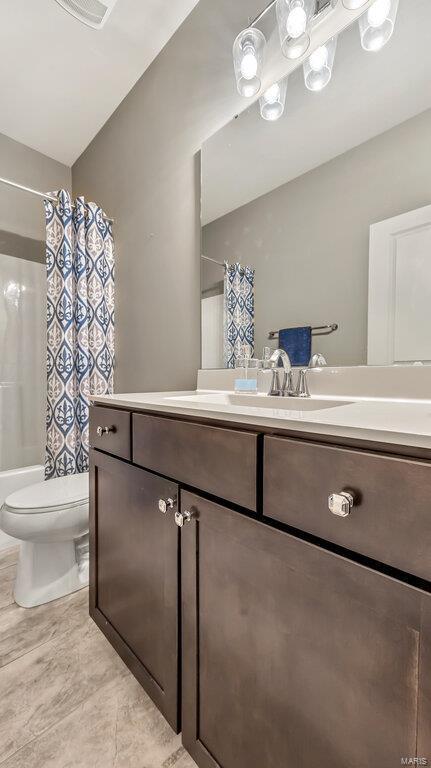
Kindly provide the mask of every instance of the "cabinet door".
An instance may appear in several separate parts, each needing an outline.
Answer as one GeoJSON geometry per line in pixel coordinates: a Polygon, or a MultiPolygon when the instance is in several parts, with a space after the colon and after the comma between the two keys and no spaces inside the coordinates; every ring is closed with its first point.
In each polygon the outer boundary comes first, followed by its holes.
{"type": "Polygon", "coordinates": [[[307,543],[281,531],[185,492],[181,497],[182,509],[192,512],[192,520],[182,528],[182,635],[183,682],[182,715],[184,744],[201,768],[269,768],[318,766],[322,768],[394,768],[405,757],[417,757],[417,750],[431,749],[430,658],[430,595],[307,543]]]}
{"type": "Polygon", "coordinates": [[[159,509],[159,499],[176,501],[178,490],[176,485],[159,477],[114,458],[92,451],[90,470],[90,614],[121,657],[154,701],[174,729],[178,731],[178,582],[179,552],[178,529],[174,522],[173,509],[164,514],[159,509]]]}

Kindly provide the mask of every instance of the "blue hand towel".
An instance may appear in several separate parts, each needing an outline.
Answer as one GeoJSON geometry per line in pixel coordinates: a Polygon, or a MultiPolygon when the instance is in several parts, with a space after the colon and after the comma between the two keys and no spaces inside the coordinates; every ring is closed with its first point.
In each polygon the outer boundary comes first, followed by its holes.
{"type": "Polygon", "coordinates": [[[279,347],[287,352],[293,366],[308,366],[311,357],[312,341],[312,330],[310,326],[298,327],[283,329],[279,331],[279,347]]]}

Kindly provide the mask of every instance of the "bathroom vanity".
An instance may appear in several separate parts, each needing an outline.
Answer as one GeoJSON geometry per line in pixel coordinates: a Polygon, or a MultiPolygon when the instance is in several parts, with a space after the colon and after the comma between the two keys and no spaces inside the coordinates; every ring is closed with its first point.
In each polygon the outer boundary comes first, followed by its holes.
{"type": "MultiPolygon", "coordinates": [[[[409,408],[427,430],[431,404],[379,402],[380,422],[374,431],[358,428],[356,438],[347,425],[358,403],[334,404],[327,397],[325,408],[311,398],[307,406],[292,402],[276,408],[217,404],[217,395],[167,394],[100,397],[91,410],[90,536],[91,542],[90,614],[175,730],[180,731],[186,748],[201,768],[272,768],[317,765],[321,768],[393,768],[405,757],[431,757],[431,448],[427,439],[381,427],[386,409],[409,408]]],[[[363,414],[372,412],[373,404],[363,401],[363,414]]]]}
{"type": "MultiPolygon", "coordinates": [[[[119,326],[123,382],[185,381],[196,358],[195,262],[191,259],[198,247],[201,260],[201,366],[196,391],[95,397],[91,415],[91,615],[175,730],[200,768],[395,768],[401,765],[431,765],[431,242],[430,151],[430,0],[378,1],[368,17],[368,0],[320,1],[315,8],[343,15],[336,38],[322,15],[315,19],[309,52],[276,63],[272,33],[280,10],[304,14],[304,2],[269,4],[253,26],[268,34],[269,53],[258,99],[240,103],[234,118],[205,139],[200,154],[201,240],[178,255],[151,314],[141,311],[141,291],[121,286],[121,304],[137,303],[119,326]],[[364,22],[378,35],[372,53],[364,43],[364,22]],[[320,82],[323,94],[310,87],[310,71],[328,73],[320,82]],[[284,370],[270,370],[281,358],[284,370]]],[[[184,219],[169,209],[156,230],[145,213],[141,237],[146,256],[162,269],[184,219]],[[154,247],[144,248],[154,233],[154,247]]],[[[243,63],[251,52],[253,36],[244,48],[243,63]]],[[[243,23],[260,9],[249,7],[243,23]]]]}

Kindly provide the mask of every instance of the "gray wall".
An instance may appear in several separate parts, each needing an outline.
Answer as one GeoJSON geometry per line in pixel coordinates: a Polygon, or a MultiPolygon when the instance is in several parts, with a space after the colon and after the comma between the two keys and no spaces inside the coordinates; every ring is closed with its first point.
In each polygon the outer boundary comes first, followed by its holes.
{"type": "MultiPolygon", "coordinates": [[[[256,352],[260,354],[269,330],[304,324],[319,325],[334,322],[340,323],[340,330],[327,337],[315,338],[313,347],[326,355],[330,363],[344,365],[366,363],[369,224],[431,203],[431,109],[213,222],[203,228],[203,254],[218,260],[240,261],[256,268],[256,352]]],[[[205,287],[220,277],[216,268],[206,264],[205,287]]]]}
{"type": "MultiPolygon", "coordinates": [[[[11,180],[44,192],[55,190],[61,187],[71,189],[72,178],[70,168],[20,143],[0,134],[0,175],[11,180]]],[[[7,249],[8,254],[13,246],[14,238],[8,237],[6,233],[13,233],[22,237],[45,242],[45,214],[43,200],[27,193],[0,184],[0,234],[0,248],[7,249]]],[[[20,252],[27,249],[22,242],[17,241],[20,252]]],[[[28,254],[33,254],[37,251],[29,245],[28,254]]]]}
{"type": "Polygon", "coordinates": [[[200,363],[200,197],[199,168],[196,155],[205,139],[233,117],[239,106],[234,84],[231,53],[233,38],[243,27],[246,19],[259,11],[262,0],[201,0],[194,10],[72,168],[74,194],[83,194],[98,201],[116,221],[114,232],[116,244],[116,391],[142,391],[193,388],[196,383],[196,371],[200,363]]]}

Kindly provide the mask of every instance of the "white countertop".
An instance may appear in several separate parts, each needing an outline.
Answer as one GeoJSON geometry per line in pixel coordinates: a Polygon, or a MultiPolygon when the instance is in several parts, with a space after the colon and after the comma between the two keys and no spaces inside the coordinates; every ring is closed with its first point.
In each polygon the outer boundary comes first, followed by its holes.
{"type": "Polygon", "coordinates": [[[93,397],[92,402],[128,408],[137,411],[155,411],[182,416],[195,416],[203,420],[214,419],[259,427],[272,427],[288,430],[391,443],[407,446],[431,448],[431,400],[386,399],[382,398],[355,398],[352,403],[352,397],[313,397],[309,400],[324,400],[327,406],[333,401],[338,404],[334,407],[327,407],[318,410],[285,410],[287,399],[283,398],[283,409],[253,406],[253,394],[245,396],[250,404],[236,405],[220,402],[210,402],[209,394],[232,396],[232,392],[217,390],[199,390],[195,392],[166,392],[121,394],[93,397]],[[195,402],[184,399],[191,395],[207,396],[207,402],[195,402]]]}

